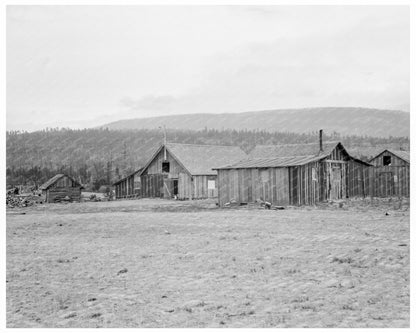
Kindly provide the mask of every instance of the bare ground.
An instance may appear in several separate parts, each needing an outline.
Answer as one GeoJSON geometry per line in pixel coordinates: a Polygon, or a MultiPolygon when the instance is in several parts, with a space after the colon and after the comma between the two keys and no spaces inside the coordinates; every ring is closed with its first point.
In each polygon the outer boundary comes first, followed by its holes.
{"type": "Polygon", "coordinates": [[[211,201],[179,202],[160,200],[134,200],[128,201],[39,205],[34,207],[7,210],[7,327],[409,327],[409,206],[390,201],[358,201],[322,206],[318,208],[287,209],[279,211],[252,209],[218,209],[211,201]]]}

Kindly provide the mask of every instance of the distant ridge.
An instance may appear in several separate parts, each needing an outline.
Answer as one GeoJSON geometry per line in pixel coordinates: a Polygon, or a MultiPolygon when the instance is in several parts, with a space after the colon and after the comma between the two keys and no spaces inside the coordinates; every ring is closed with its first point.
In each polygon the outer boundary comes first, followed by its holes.
{"type": "Polygon", "coordinates": [[[205,128],[212,129],[260,130],[301,133],[310,133],[322,129],[328,133],[336,132],[342,135],[354,135],[378,137],[387,137],[391,136],[402,137],[408,137],[410,133],[410,113],[401,111],[346,107],[324,107],[322,108],[287,109],[234,113],[212,114],[203,113],[199,114],[189,114],[120,120],[103,125],[99,128],[119,129],[153,129],[164,125],[168,128],[186,130],[201,130],[205,128]]]}

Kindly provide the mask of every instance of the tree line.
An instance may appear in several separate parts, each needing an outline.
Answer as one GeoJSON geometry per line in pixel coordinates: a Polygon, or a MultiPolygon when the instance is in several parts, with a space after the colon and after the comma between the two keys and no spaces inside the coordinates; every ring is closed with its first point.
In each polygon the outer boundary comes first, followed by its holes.
{"type": "MultiPolygon", "coordinates": [[[[6,132],[6,181],[8,186],[23,185],[31,185],[38,186],[59,172],[71,175],[86,187],[96,191],[101,185],[110,184],[143,166],[157,148],[163,141],[163,132],[159,129],[121,130],[97,129],[86,129],[50,128],[37,132],[10,131],[6,132]]],[[[264,145],[318,142],[318,132],[302,134],[286,132],[270,132],[262,130],[219,130],[206,128],[200,131],[167,129],[167,142],[195,144],[228,145],[240,146],[245,152],[249,152],[256,145],[264,145]]],[[[328,141],[340,141],[347,147],[362,147],[383,146],[391,148],[409,147],[409,138],[403,137],[378,138],[363,136],[341,136],[338,132],[324,133],[323,140],[328,141]]],[[[364,159],[368,156],[356,156],[364,159]]]]}

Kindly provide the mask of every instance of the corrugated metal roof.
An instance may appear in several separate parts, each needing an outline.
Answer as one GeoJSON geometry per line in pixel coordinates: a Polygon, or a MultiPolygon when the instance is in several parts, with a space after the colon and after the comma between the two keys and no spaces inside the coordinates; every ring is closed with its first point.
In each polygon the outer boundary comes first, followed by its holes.
{"type": "Polygon", "coordinates": [[[57,174],[51,178],[39,187],[39,189],[44,190],[48,189],[48,188],[54,184],[60,179],[65,176],[69,178],[78,185],[80,185],[82,189],[83,188],[75,179],[70,176],[63,174],[57,174]]]}
{"type": "Polygon", "coordinates": [[[251,158],[217,168],[218,169],[230,169],[253,168],[261,168],[282,167],[299,166],[324,159],[326,156],[321,155],[319,156],[307,155],[309,156],[295,156],[285,157],[263,158],[251,158]]]}
{"type": "Polygon", "coordinates": [[[319,142],[314,143],[298,144],[272,145],[259,145],[254,148],[249,154],[250,157],[255,158],[270,158],[275,157],[298,156],[309,156],[311,155],[316,156],[321,153],[325,155],[329,155],[335,148],[340,142],[334,141],[326,142],[323,143],[323,152],[320,152],[319,142]]]}

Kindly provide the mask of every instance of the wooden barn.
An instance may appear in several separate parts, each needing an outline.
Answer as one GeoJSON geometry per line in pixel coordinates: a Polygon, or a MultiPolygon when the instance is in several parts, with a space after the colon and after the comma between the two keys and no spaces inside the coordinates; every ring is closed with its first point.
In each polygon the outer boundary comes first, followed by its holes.
{"type": "Polygon", "coordinates": [[[217,186],[217,173],[212,168],[229,163],[233,163],[248,157],[239,147],[231,146],[198,145],[188,144],[166,143],[160,146],[153,155],[144,167],[140,175],[141,179],[141,191],[142,197],[155,197],[185,199],[199,199],[217,197],[218,193],[217,186]]]}
{"type": "Polygon", "coordinates": [[[140,174],[143,168],[141,168],[121,179],[113,183],[113,185],[115,188],[115,195],[116,199],[127,198],[136,198],[141,196],[141,183],[140,174]]]}
{"type": "Polygon", "coordinates": [[[76,180],[69,176],[64,174],[57,174],[38,188],[42,190],[42,194],[45,198],[45,202],[52,203],[62,201],[81,201],[81,190],[84,188],[76,180]]]}
{"type": "Polygon", "coordinates": [[[373,173],[373,191],[372,195],[378,197],[392,197],[390,196],[406,197],[410,197],[410,152],[408,151],[386,149],[370,160],[370,163],[374,166],[373,173]]]}
{"type": "Polygon", "coordinates": [[[298,144],[267,146],[259,146],[254,149],[246,160],[216,168],[218,172],[219,194],[219,205],[223,206],[230,201],[241,203],[255,202],[259,200],[267,201],[276,205],[312,205],[318,202],[342,199],[354,196],[363,196],[370,191],[369,186],[368,172],[370,164],[350,156],[344,147],[340,142],[328,142],[323,145],[321,141],[319,144],[298,144]]]}

